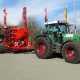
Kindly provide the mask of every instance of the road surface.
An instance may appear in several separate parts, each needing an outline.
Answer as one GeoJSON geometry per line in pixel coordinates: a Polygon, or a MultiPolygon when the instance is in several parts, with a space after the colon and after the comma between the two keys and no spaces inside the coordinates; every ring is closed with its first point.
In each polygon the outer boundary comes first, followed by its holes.
{"type": "Polygon", "coordinates": [[[7,53],[9,54],[0,54],[0,80],[80,80],[80,64],[74,64],[66,63],[63,59],[59,58],[55,58],[43,60],[44,59],[38,59],[35,54],[30,53],[26,54],[13,54],[7,53]]]}

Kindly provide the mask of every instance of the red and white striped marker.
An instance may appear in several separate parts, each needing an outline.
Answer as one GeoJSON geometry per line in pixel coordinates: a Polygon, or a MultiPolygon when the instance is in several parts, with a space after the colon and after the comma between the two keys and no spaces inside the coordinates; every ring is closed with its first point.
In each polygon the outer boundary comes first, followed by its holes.
{"type": "Polygon", "coordinates": [[[47,12],[47,8],[45,8],[44,12],[45,10],[45,23],[49,22],[48,21],[47,12]]]}
{"type": "Polygon", "coordinates": [[[27,12],[26,7],[24,7],[23,10],[22,18],[24,26],[27,27],[27,16],[26,18],[27,12]]]}
{"type": "Polygon", "coordinates": [[[7,28],[7,24],[6,17],[7,15],[6,8],[3,10],[4,14],[4,28],[7,28]]]}

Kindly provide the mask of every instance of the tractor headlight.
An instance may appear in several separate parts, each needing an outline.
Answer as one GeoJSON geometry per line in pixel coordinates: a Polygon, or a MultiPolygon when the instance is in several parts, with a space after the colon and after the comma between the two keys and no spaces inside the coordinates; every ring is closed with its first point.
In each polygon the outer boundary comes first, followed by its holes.
{"type": "Polygon", "coordinates": [[[73,38],[73,34],[67,34],[63,37],[72,38],[73,38]]]}

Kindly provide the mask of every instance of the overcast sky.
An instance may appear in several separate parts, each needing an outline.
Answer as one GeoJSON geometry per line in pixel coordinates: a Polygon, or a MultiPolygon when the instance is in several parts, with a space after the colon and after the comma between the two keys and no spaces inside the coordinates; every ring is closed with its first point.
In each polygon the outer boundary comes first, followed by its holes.
{"type": "MultiPolygon", "coordinates": [[[[73,2],[74,0],[5,0],[0,0],[0,22],[4,23],[3,22],[3,11],[2,11],[5,7],[7,10],[7,14],[8,14],[7,18],[8,24],[17,25],[22,18],[22,9],[25,5],[27,7],[28,11],[28,16],[35,16],[38,21],[43,24],[44,22],[44,8],[46,7],[48,9],[48,13],[49,21],[60,20],[64,20],[64,19],[63,15],[64,17],[63,11],[64,13],[64,9],[66,5],[67,2],[68,12],[68,20],[70,23],[74,23],[74,15],[73,11],[74,13],[73,4],[74,6],[73,2]]],[[[77,17],[76,15],[77,20],[77,24],[80,24],[80,0],[76,0],[74,1],[76,1],[76,11],[77,17]]]]}

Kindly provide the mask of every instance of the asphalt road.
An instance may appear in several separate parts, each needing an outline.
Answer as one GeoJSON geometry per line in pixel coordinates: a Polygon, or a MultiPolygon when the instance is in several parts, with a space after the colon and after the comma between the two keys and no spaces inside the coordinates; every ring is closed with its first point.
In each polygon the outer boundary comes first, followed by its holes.
{"type": "Polygon", "coordinates": [[[38,59],[35,54],[0,54],[0,80],[80,80],[80,64],[73,64],[67,63],[62,59],[58,58],[54,58],[46,60],[38,59]]]}

